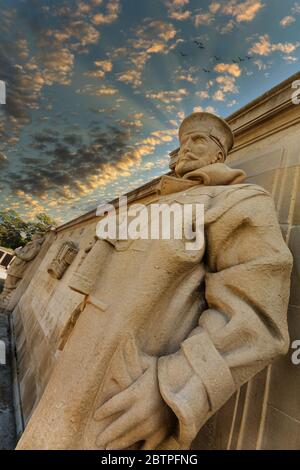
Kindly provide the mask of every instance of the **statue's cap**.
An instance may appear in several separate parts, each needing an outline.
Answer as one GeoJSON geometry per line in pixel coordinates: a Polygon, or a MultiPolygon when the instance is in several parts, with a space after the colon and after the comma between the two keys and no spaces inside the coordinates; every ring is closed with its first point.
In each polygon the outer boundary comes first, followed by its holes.
{"type": "Polygon", "coordinates": [[[230,127],[225,120],[211,113],[205,112],[195,112],[186,117],[182,122],[179,128],[179,142],[183,134],[188,133],[199,131],[205,132],[211,136],[224,150],[226,155],[230,151],[233,146],[234,142],[234,138],[233,133],[230,127]]]}

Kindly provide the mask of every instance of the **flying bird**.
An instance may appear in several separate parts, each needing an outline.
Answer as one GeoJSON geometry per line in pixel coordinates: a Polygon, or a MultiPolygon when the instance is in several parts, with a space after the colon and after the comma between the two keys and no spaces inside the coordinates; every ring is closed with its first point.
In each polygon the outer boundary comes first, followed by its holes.
{"type": "Polygon", "coordinates": [[[253,59],[252,58],[252,56],[248,56],[248,55],[245,57],[249,60],[253,59]]]}
{"type": "Polygon", "coordinates": [[[211,73],[211,71],[207,69],[203,68],[203,71],[206,73],[211,73]]]}
{"type": "Polygon", "coordinates": [[[216,61],[220,61],[221,59],[222,58],[215,55],[214,57],[216,61]]]}
{"type": "Polygon", "coordinates": [[[194,41],[194,42],[197,46],[199,49],[205,49],[204,44],[202,42],[195,40],[194,41]]]}
{"type": "Polygon", "coordinates": [[[182,57],[186,57],[189,55],[187,54],[186,54],[181,51],[180,50],[180,54],[182,57]]]}
{"type": "Polygon", "coordinates": [[[232,61],[234,64],[238,64],[238,62],[236,60],[232,59],[232,61]]]}
{"type": "Polygon", "coordinates": [[[246,60],[241,58],[242,57],[238,57],[238,58],[240,62],[244,62],[246,60]]]}

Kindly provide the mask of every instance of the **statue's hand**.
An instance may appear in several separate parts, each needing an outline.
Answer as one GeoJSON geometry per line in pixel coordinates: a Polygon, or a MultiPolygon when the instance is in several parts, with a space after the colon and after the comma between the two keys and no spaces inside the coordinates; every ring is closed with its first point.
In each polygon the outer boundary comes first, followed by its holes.
{"type": "Polygon", "coordinates": [[[138,443],[145,449],[154,449],[170,434],[172,426],[174,423],[174,416],[170,408],[164,402],[160,394],[157,375],[157,359],[152,357],[146,357],[149,364],[144,373],[131,385],[128,388],[116,395],[105,403],[95,412],[94,419],[97,421],[101,421],[115,414],[117,418],[98,436],[97,443],[98,447],[104,449],[125,449],[138,443]]]}

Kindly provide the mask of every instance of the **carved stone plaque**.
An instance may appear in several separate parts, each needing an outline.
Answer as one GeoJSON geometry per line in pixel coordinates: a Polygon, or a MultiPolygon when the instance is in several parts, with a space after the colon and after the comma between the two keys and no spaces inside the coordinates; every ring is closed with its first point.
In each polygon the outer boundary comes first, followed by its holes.
{"type": "Polygon", "coordinates": [[[79,250],[78,245],[71,241],[65,241],[59,250],[56,256],[51,263],[47,271],[52,277],[60,280],[71,263],[72,263],[76,256],[79,250]]]}

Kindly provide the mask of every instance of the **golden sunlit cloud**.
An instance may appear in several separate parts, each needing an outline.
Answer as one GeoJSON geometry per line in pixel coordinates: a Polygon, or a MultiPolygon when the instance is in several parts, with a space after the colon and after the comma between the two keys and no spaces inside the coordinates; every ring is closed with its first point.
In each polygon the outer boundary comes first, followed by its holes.
{"type": "Polygon", "coordinates": [[[151,92],[147,93],[146,96],[148,98],[154,99],[166,104],[182,101],[183,97],[188,95],[188,91],[186,88],[182,88],[175,91],[169,91],[151,92]]]}
{"type": "Polygon", "coordinates": [[[241,75],[241,70],[239,65],[237,64],[232,64],[220,63],[215,66],[214,70],[219,73],[228,73],[233,76],[237,78],[238,77],[241,75]]]}
{"type": "Polygon", "coordinates": [[[249,22],[253,20],[256,16],[259,11],[265,6],[260,0],[247,0],[241,3],[236,0],[232,0],[226,3],[222,10],[224,14],[233,16],[237,22],[249,22]]]}
{"type": "Polygon", "coordinates": [[[238,89],[235,82],[235,78],[231,76],[220,76],[216,78],[216,82],[219,86],[221,91],[224,93],[238,93],[238,89]]]}
{"type": "Polygon", "coordinates": [[[83,88],[75,90],[77,91],[75,92],[79,94],[84,93],[96,96],[109,96],[114,95],[118,93],[118,89],[114,87],[110,86],[106,86],[104,85],[100,87],[93,85],[88,84],[83,87],[83,88]]]}
{"type": "Polygon", "coordinates": [[[280,21],[280,25],[283,27],[286,27],[290,25],[296,21],[296,19],[292,16],[286,16],[280,21]]]}
{"type": "Polygon", "coordinates": [[[221,3],[217,2],[212,2],[209,6],[209,8],[210,12],[214,14],[218,12],[219,11],[221,7],[221,3]]]}
{"type": "Polygon", "coordinates": [[[268,33],[264,35],[259,37],[259,40],[254,44],[250,50],[250,52],[261,56],[267,56],[277,51],[290,55],[293,52],[298,48],[300,44],[299,42],[295,43],[271,43],[268,33]]]}
{"type": "Polygon", "coordinates": [[[194,16],[194,22],[196,27],[198,27],[201,25],[210,25],[214,20],[214,15],[210,12],[200,12],[200,13],[194,16]]]}
{"type": "Polygon", "coordinates": [[[104,72],[108,72],[112,71],[113,65],[111,61],[109,60],[97,60],[93,62],[96,66],[101,68],[104,72]]]}
{"type": "Polygon", "coordinates": [[[174,19],[178,21],[186,20],[190,18],[191,16],[191,12],[189,11],[183,11],[185,12],[178,11],[175,11],[171,12],[170,15],[169,15],[171,19],[174,19]]]}
{"type": "Polygon", "coordinates": [[[120,1],[118,0],[110,0],[106,6],[106,10],[107,10],[105,14],[101,13],[96,13],[92,18],[93,23],[97,25],[104,24],[110,24],[117,20],[121,9],[120,1]]]}
{"type": "Polygon", "coordinates": [[[46,0],[33,3],[35,11],[27,13],[33,23],[39,17],[39,29],[28,32],[17,6],[2,12],[1,26],[3,35],[1,70],[8,69],[7,82],[13,92],[12,99],[0,122],[0,163],[5,194],[14,194],[8,203],[11,208],[25,209],[31,215],[49,208],[54,215],[64,210],[68,218],[83,212],[100,197],[116,196],[114,192],[137,186],[159,174],[159,155],[165,155],[167,159],[161,161],[161,168],[167,169],[169,149],[177,147],[177,130],[182,118],[194,110],[225,114],[230,106],[238,108],[240,100],[247,100],[250,85],[262,92],[281,75],[296,70],[299,43],[295,33],[300,9],[300,1],[278,2],[278,10],[265,0],[209,0],[205,2],[186,0],[154,0],[144,12],[141,1],[136,9],[131,1],[121,16],[121,7],[126,4],[120,0],[79,0],[75,2],[63,1],[54,5],[46,0]],[[250,24],[261,16],[264,22],[250,24]],[[15,196],[15,192],[19,188],[26,191],[15,196]],[[236,34],[220,35],[231,32],[237,27],[236,34]],[[262,23],[264,31],[256,35],[262,23]],[[251,60],[245,57],[251,48],[251,60]],[[271,81],[264,80],[268,73],[271,81]]]}
{"type": "Polygon", "coordinates": [[[212,95],[213,100],[218,101],[225,101],[225,95],[223,91],[221,90],[217,90],[213,95],[213,97],[212,95]]]}
{"type": "Polygon", "coordinates": [[[189,19],[191,16],[191,11],[187,10],[183,10],[181,9],[189,4],[189,0],[169,0],[166,2],[166,6],[168,11],[168,16],[172,19],[176,20],[177,21],[183,21],[189,19]]]}

